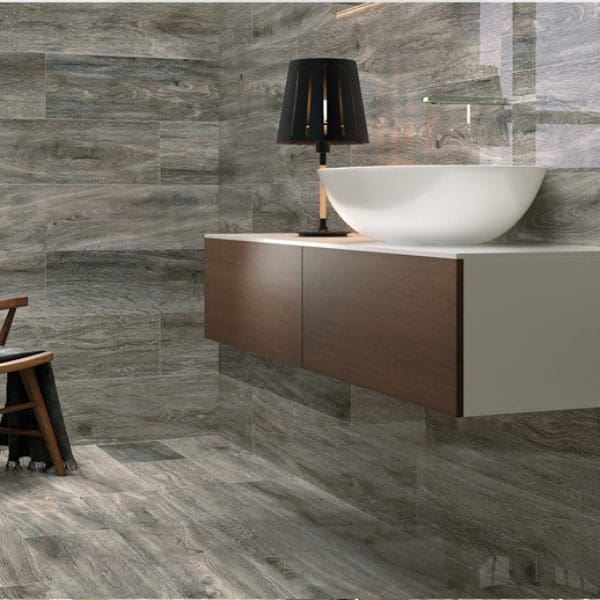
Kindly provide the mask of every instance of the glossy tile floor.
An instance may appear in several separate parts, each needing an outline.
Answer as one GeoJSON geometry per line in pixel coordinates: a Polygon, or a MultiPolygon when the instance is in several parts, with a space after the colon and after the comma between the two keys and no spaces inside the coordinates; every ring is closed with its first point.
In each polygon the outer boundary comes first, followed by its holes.
{"type": "MultiPolygon", "coordinates": [[[[442,540],[423,532],[414,532],[385,523],[216,435],[172,440],[75,447],[82,473],[64,478],[25,471],[0,473],[0,598],[14,597],[213,598],[364,598],[450,597],[442,540]]],[[[502,597],[502,587],[493,585],[495,577],[500,583],[507,568],[500,556],[494,564],[482,565],[487,591],[474,582],[473,593],[476,597],[502,597]]]]}
{"type": "Polygon", "coordinates": [[[404,597],[402,581],[417,575],[402,571],[386,557],[371,549],[371,542],[387,533],[380,522],[296,477],[218,437],[212,436],[155,442],[75,447],[82,474],[61,478],[48,474],[0,471],[0,597],[198,597],[202,598],[347,597],[404,597]]]}

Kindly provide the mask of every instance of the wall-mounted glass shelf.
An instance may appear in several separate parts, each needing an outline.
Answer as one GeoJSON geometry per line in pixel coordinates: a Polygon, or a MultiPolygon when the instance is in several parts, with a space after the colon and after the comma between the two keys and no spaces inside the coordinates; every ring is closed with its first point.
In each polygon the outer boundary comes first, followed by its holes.
{"type": "Polygon", "coordinates": [[[421,99],[425,103],[441,105],[443,104],[474,105],[506,105],[529,104],[545,100],[544,96],[533,94],[510,97],[485,97],[463,96],[426,96],[421,99]]]}

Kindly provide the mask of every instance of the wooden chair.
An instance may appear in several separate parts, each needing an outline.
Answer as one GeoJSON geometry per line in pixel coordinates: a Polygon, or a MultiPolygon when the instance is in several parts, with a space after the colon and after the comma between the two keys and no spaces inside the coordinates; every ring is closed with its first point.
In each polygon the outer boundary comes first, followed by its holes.
{"type": "MultiPolygon", "coordinates": [[[[62,476],[66,475],[64,463],[61,456],[57,441],[39,385],[33,367],[51,362],[55,356],[50,352],[41,352],[18,359],[0,362],[0,373],[18,372],[23,383],[28,398],[28,402],[13,406],[0,409],[0,415],[31,409],[34,413],[40,430],[24,430],[5,427],[0,427],[0,433],[28,436],[42,437],[46,445],[57,475],[62,476]]],[[[28,305],[28,298],[20,297],[7,300],[0,300],[0,310],[9,309],[0,331],[0,346],[4,346],[6,342],[17,308],[28,305]]]]}

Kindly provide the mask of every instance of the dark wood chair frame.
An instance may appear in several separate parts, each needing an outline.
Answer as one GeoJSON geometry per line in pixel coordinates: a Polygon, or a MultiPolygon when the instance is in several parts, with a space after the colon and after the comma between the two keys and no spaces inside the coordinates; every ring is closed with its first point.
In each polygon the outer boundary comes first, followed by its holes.
{"type": "MultiPolygon", "coordinates": [[[[33,355],[9,361],[0,362],[0,373],[18,372],[23,383],[27,396],[28,402],[13,406],[0,409],[0,415],[17,412],[29,409],[33,410],[40,430],[24,430],[4,427],[0,427],[0,433],[38,437],[42,437],[45,442],[57,475],[62,476],[66,475],[64,463],[61,456],[57,441],[37,379],[33,367],[51,362],[55,356],[50,352],[41,352],[33,355]]],[[[9,310],[0,330],[0,347],[5,345],[17,308],[27,306],[29,301],[27,297],[0,300],[0,310],[9,310]]]]}

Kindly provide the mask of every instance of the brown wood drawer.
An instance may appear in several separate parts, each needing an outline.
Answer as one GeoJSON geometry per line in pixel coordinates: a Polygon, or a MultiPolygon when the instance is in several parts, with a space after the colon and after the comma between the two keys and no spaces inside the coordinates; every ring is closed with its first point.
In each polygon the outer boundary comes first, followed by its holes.
{"type": "Polygon", "coordinates": [[[214,239],[205,239],[206,272],[205,277],[205,335],[210,339],[295,366],[301,366],[301,318],[302,251],[300,247],[214,239]]]}
{"type": "Polygon", "coordinates": [[[306,368],[457,416],[462,415],[462,264],[461,260],[312,248],[303,248],[303,364],[306,368]]]}
{"type": "Polygon", "coordinates": [[[592,247],[586,249],[551,245],[467,249],[458,253],[441,249],[436,258],[413,254],[395,254],[393,248],[346,246],[366,243],[357,236],[330,241],[322,248],[323,240],[299,239],[291,234],[225,237],[206,240],[206,330],[212,339],[457,416],[475,416],[597,407],[600,372],[592,359],[600,342],[600,326],[594,326],[600,298],[600,253],[592,247]]]}

